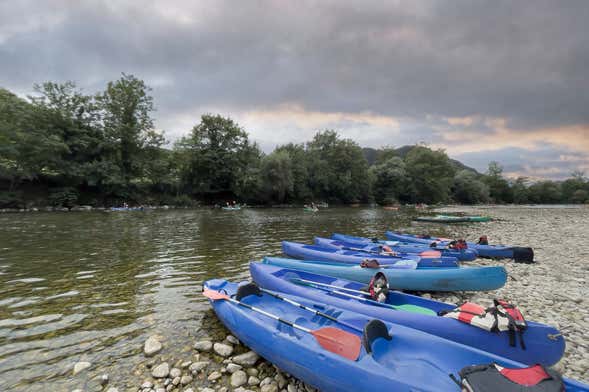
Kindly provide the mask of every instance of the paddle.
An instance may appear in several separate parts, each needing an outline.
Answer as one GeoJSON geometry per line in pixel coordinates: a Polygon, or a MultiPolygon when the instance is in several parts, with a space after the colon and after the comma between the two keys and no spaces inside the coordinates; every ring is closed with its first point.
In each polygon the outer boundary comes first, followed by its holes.
{"type": "Polygon", "coordinates": [[[359,328],[358,327],[337,319],[337,318],[330,315],[308,307],[304,305],[285,297],[283,297],[271,291],[259,287],[259,290],[271,296],[308,311],[314,314],[328,319],[338,323],[347,327],[358,331],[363,332],[363,329],[359,328]]]}
{"type": "Polygon", "coordinates": [[[383,256],[398,258],[403,258],[403,256],[399,256],[398,254],[383,253],[378,251],[369,250],[361,248],[345,247],[345,246],[340,249],[347,250],[361,252],[383,256]]]}
{"type": "Polygon", "coordinates": [[[360,352],[361,345],[360,338],[356,335],[350,333],[337,328],[330,327],[326,327],[316,330],[312,330],[281,318],[275,315],[258,308],[234,299],[225,294],[205,288],[203,291],[204,296],[212,300],[225,300],[249,309],[297,329],[310,334],[314,336],[317,341],[324,349],[341,356],[354,361],[358,359],[360,352]]]}
{"type": "Polygon", "coordinates": [[[383,303],[362,297],[352,295],[338,290],[343,290],[364,295],[369,295],[362,291],[327,284],[310,281],[302,279],[295,278],[290,281],[296,280],[306,285],[312,286],[325,291],[360,300],[379,306],[410,312],[431,315],[437,315],[436,312],[428,308],[410,304],[394,305],[383,303]],[[326,288],[318,286],[324,286],[330,288],[334,288],[337,290],[327,290],[326,288]]]}

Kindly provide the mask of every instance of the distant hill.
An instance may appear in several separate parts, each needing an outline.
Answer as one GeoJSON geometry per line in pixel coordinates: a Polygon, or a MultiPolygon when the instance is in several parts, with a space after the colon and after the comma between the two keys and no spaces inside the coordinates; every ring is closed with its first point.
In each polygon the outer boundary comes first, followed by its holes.
{"type": "MultiPolygon", "coordinates": [[[[368,147],[364,147],[362,150],[364,155],[370,166],[376,163],[382,150],[368,147]]],[[[475,169],[465,165],[461,162],[457,160],[450,158],[450,160],[454,165],[457,171],[462,170],[468,170],[473,172],[477,174],[481,174],[475,169]]],[[[406,145],[393,150],[396,155],[404,159],[410,150],[415,147],[411,145],[406,145]]]]}

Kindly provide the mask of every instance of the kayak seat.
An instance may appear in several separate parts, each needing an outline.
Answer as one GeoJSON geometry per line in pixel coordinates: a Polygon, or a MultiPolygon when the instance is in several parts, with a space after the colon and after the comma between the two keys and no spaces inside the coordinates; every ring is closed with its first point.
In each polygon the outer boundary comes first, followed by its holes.
{"type": "Polygon", "coordinates": [[[363,333],[362,341],[367,353],[370,354],[372,353],[372,344],[376,338],[383,338],[390,341],[392,338],[388,331],[387,327],[381,320],[373,319],[365,325],[363,333]]]}
{"type": "Polygon", "coordinates": [[[241,301],[241,299],[250,295],[252,295],[261,296],[261,292],[259,288],[255,283],[252,282],[247,284],[239,286],[237,290],[235,298],[237,301],[241,301]]]}

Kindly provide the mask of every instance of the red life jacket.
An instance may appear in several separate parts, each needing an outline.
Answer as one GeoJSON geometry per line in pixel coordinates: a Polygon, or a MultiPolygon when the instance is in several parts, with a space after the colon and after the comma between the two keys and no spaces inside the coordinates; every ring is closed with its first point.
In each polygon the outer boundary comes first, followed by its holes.
{"type": "Polygon", "coordinates": [[[387,279],[385,275],[381,272],[377,272],[371,279],[369,283],[368,290],[370,295],[373,300],[380,302],[385,302],[387,298],[389,287],[387,279]]]}
{"type": "Polygon", "coordinates": [[[496,333],[507,331],[509,332],[509,343],[511,347],[516,347],[516,331],[520,337],[520,345],[522,349],[526,349],[523,337],[523,331],[527,328],[527,324],[522,314],[514,305],[510,304],[503,300],[494,299],[494,307],[485,308],[480,305],[468,302],[461,305],[454,309],[446,311],[440,311],[438,315],[453,318],[465,323],[496,333]]]}
{"type": "Polygon", "coordinates": [[[464,391],[473,392],[493,392],[497,391],[506,392],[520,392],[524,391],[537,392],[563,392],[565,388],[560,374],[553,370],[537,365],[526,368],[517,369],[505,368],[495,364],[488,364],[486,365],[474,365],[463,368],[459,373],[461,380],[459,383],[452,374],[451,376],[464,391]]]}

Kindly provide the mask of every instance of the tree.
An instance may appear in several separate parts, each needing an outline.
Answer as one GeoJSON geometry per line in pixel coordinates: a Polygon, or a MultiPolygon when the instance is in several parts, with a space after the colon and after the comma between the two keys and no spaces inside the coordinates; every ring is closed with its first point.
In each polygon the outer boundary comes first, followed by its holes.
{"type": "Polygon", "coordinates": [[[334,199],[345,202],[354,202],[367,199],[369,194],[368,165],[361,148],[356,143],[349,139],[341,139],[336,132],[327,130],[316,134],[311,142],[306,145],[309,159],[309,171],[311,188],[315,196],[325,197],[330,196],[334,199]]]}
{"type": "Polygon", "coordinates": [[[295,144],[292,143],[277,147],[276,152],[287,152],[291,161],[291,171],[293,183],[292,198],[299,201],[308,201],[314,199],[312,191],[309,185],[309,169],[308,164],[309,154],[307,153],[303,144],[295,144]]]}
{"type": "Polygon", "coordinates": [[[529,181],[527,177],[518,177],[511,185],[511,189],[513,196],[513,202],[516,204],[525,204],[530,202],[529,190],[527,185],[529,181]]]}
{"type": "Polygon", "coordinates": [[[372,190],[376,202],[380,204],[394,204],[400,201],[408,202],[410,197],[409,190],[410,182],[404,161],[399,156],[391,156],[388,160],[370,167],[372,182],[372,190]]]}
{"type": "Polygon", "coordinates": [[[497,161],[493,161],[489,163],[487,175],[484,179],[485,183],[488,185],[491,199],[496,202],[499,203],[503,202],[507,203],[511,203],[513,200],[513,194],[510,187],[508,182],[502,177],[503,169],[501,165],[497,161]]]}
{"type": "Polygon", "coordinates": [[[262,186],[268,199],[276,201],[283,204],[289,196],[292,196],[293,188],[292,161],[287,151],[276,151],[262,159],[261,170],[261,176],[262,186]]]}
{"type": "Polygon", "coordinates": [[[189,136],[181,139],[176,148],[184,151],[187,155],[187,161],[182,174],[182,180],[185,186],[191,193],[211,197],[224,193],[234,195],[243,187],[239,185],[240,177],[248,173],[248,169],[252,164],[252,160],[259,159],[259,149],[256,145],[249,142],[247,133],[236,123],[232,119],[223,117],[219,115],[207,115],[202,115],[200,124],[193,127],[189,136]]]}
{"type": "Polygon", "coordinates": [[[434,151],[424,146],[414,146],[407,154],[405,158],[406,169],[411,180],[412,185],[413,201],[416,202],[435,203],[444,202],[448,200],[453,180],[455,169],[445,152],[441,150],[434,151]]]}
{"type": "Polygon", "coordinates": [[[556,204],[561,202],[562,197],[562,193],[559,184],[551,181],[542,181],[531,185],[528,190],[529,190],[529,197],[531,202],[537,204],[556,204]]]}
{"type": "Polygon", "coordinates": [[[472,204],[485,203],[489,201],[489,189],[487,185],[478,179],[476,174],[469,170],[462,170],[455,175],[452,189],[454,200],[460,203],[467,204],[472,204]]]}
{"type": "Polygon", "coordinates": [[[141,80],[132,75],[123,74],[121,78],[113,82],[109,82],[105,91],[96,97],[102,111],[102,120],[106,135],[110,143],[111,152],[118,167],[122,181],[128,186],[133,178],[142,176],[146,158],[142,153],[146,147],[160,147],[164,141],[163,135],[153,129],[153,120],[150,113],[154,110],[153,99],[149,94],[150,88],[141,80]]]}

